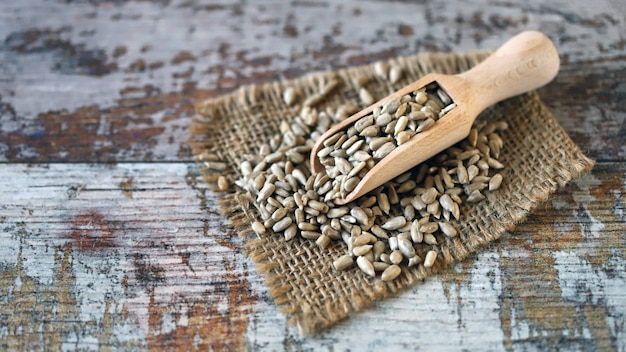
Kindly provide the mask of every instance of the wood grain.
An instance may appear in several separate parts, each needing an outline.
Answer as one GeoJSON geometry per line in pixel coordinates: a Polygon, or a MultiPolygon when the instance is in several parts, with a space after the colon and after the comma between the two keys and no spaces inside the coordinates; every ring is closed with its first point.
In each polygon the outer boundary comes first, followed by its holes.
{"type": "Polygon", "coordinates": [[[626,84],[625,6],[622,1],[516,3],[481,0],[437,2],[376,1],[206,2],[197,0],[47,1],[26,0],[0,3],[0,274],[0,350],[521,350],[625,350],[626,193],[626,84]],[[218,213],[217,197],[201,180],[186,142],[195,103],[248,84],[270,82],[316,71],[373,62],[380,59],[426,51],[462,51],[493,48],[524,29],[540,29],[554,41],[561,56],[562,68],[555,81],[538,92],[576,144],[599,163],[590,174],[562,189],[513,232],[473,258],[313,337],[302,337],[278,311],[252,264],[242,254],[243,244],[218,213]]]}

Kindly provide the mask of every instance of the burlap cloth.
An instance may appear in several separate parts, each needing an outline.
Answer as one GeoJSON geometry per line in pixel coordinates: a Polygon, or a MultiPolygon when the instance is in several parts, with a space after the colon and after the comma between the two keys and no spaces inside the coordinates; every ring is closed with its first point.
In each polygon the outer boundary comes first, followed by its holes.
{"type": "MultiPolygon", "coordinates": [[[[345,244],[339,242],[322,251],[313,241],[297,238],[289,242],[271,232],[258,238],[249,226],[258,215],[233,185],[231,191],[220,193],[220,208],[238,233],[246,238],[246,253],[256,265],[257,270],[265,276],[269,293],[284,314],[288,315],[303,333],[311,333],[332,325],[341,319],[422,280],[426,277],[457,261],[463,260],[512,229],[557,189],[591,169],[593,161],[586,157],[562,129],[535,93],[531,92],[500,103],[481,114],[480,119],[508,121],[509,129],[502,133],[504,144],[500,160],[507,166],[502,172],[505,181],[497,191],[487,193],[484,202],[464,204],[461,208],[463,219],[456,225],[460,235],[439,244],[438,250],[444,258],[432,268],[426,269],[421,265],[403,270],[402,276],[390,283],[366,275],[356,268],[342,272],[334,270],[332,261],[346,252],[345,244]]],[[[281,96],[285,87],[291,86],[304,97],[320,90],[320,86],[332,76],[340,80],[341,85],[316,108],[336,107],[348,101],[360,106],[355,79],[364,75],[370,78],[367,88],[377,100],[430,72],[453,74],[467,70],[486,57],[487,52],[465,54],[422,54],[390,60],[404,70],[403,78],[393,85],[376,75],[373,64],[338,70],[334,72],[312,74],[298,79],[277,83],[245,87],[236,92],[201,103],[198,107],[199,116],[192,123],[190,144],[195,155],[204,154],[214,155],[227,164],[226,170],[216,173],[201,166],[207,182],[216,190],[217,174],[226,175],[231,182],[241,177],[239,166],[245,153],[257,153],[259,146],[278,133],[281,120],[289,121],[300,112],[301,105],[288,107],[281,96]]]]}

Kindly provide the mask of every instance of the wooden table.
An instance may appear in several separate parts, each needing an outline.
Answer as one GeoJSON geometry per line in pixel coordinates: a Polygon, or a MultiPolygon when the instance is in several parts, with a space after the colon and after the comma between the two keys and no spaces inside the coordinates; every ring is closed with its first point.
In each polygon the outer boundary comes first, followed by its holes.
{"type": "Polygon", "coordinates": [[[266,1],[132,0],[48,1],[24,0],[0,2],[0,299],[0,350],[360,350],[611,350],[626,351],[626,142],[626,2],[615,0],[540,2],[455,1],[437,2],[382,1],[266,1]],[[367,63],[390,57],[428,51],[463,51],[494,48],[522,29],[539,29],[552,37],[562,56],[562,69],[555,81],[539,93],[567,132],[597,164],[591,173],[561,190],[515,231],[471,259],[315,336],[303,337],[281,316],[250,261],[242,255],[242,243],[218,213],[217,198],[202,181],[186,142],[195,102],[232,91],[243,85],[291,78],[313,71],[367,63]]]}

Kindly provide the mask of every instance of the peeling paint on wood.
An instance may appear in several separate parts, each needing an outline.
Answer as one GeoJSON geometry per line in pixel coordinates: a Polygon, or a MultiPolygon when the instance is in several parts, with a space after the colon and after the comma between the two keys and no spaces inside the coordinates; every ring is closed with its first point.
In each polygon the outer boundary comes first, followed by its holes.
{"type": "Polygon", "coordinates": [[[561,3],[518,3],[481,0],[442,2],[381,1],[206,2],[194,0],[35,1],[27,0],[0,3],[0,162],[0,263],[0,350],[314,350],[625,350],[626,194],[626,111],[625,58],[626,6],[619,1],[599,0],[591,6],[580,0],[561,3]],[[588,155],[600,161],[590,174],[559,191],[516,230],[473,258],[317,335],[302,338],[278,311],[252,264],[242,255],[243,244],[218,213],[217,196],[207,188],[194,164],[186,141],[195,103],[245,85],[291,78],[313,71],[332,69],[426,51],[460,51],[494,48],[511,35],[528,28],[543,30],[557,43],[563,64],[556,81],[538,92],[566,130],[588,155]]]}

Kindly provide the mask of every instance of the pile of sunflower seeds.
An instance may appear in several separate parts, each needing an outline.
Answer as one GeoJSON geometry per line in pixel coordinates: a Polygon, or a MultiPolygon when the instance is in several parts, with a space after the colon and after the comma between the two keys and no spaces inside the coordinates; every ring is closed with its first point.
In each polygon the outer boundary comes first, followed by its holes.
{"type": "MultiPolygon", "coordinates": [[[[447,239],[459,236],[453,222],[461,218],[460,205],[464,202],[479,202],[485,198],[484,193],[498,189],[503,178],[497,171],[505,166],[498,161],[503,142],[497,133],[507,128],[506,122],[490,123],[476,122],[468,138],[357,200],[342,206],[334,205],[332,192],[337,183],[328,173],[312,174],[308,161],[312,145],[331,125],[344,119],[355,107],[349,104],[333,109],[316,109],[309,98],[290,93],[284,95],[287,105],[298,104],[297,99],[304,99],[299,115],[290,123],[284,122],[280,125],[280,133],[259,148],[258,153],[246,155],[240,166],[243,177],[235,182],[258,212],[260,218],[252,224],[252,229],[260,236],[270,231],[289,241],[298,236],[315,242],[323,249],[338,240],[346,244],[346,254],[333,261],[335,270],[348,270],[356,266],[366,274],[387,281],[397,279],[403,268],[422,264],[426,268],[434,266],[440,253],[438,246],[447,239]]],[[[444,108],[437,101],[443,102],[435,86],[410,94],[411,101],[402,99],[393,107],[383,107],[380,112],[371,115],[372,124],[395,137],[402,132],[416,133],[422,121],[441,116],[444,108]],[[394,127],[387,128],[391,121],[379,125],[374,122],[378,116],[392,114],[396,120],[394,127]],[[402,116],[413,127],[396,128],[402,116]],[[408,112],[411,103],[420,104],[422,108],[408,112]],[[412,113],[423,113],[426,117],[408,118],[412,113]],[[430,100],[427,96],[437,96],[440,100],[430,100]],[[398,114],[398,109],[406,109],[405,114],[398,114]],[[428,113],[421,109],[429,105],[428,113]]],[[[324,89],[314,95],[316,103],[322,101],[331,90],[324,89]]],[[[347,154],[351,146],[343,147],[345,142],[353,136],[346,136],[334,151],[341,150],[347,154]]],[[[205,166],[215,168],[216,161],[207,161],[205,166]]],[[[368,144],[361,138],[361,146],[358,150],[368,144]]],[[[331,81],[325,87],[338,85],[331,81]]],[[[360,123],[361,132],[367,128],[360,123]]],[[[379,148],[370,148],[375,153],[379,148]]],[[[372,154],[367,160],[375,159],[372,154]]]]}
{"type": "MultiPolygon", "coordinates": [[[[343,198],[355,188],[365,174],[378,162],[399,146],[407,142],[415,135],[432,127],[438,119],[442,117],[456,106],[447,93],[434,82],[427,86],[399,98],[388,101],[380,108],[375,108],[372,113],[362,117],[353,125],[332,135],[323,142],[323,147],[317,154],[328,176],[332,181],[332,188],[324,195],[325,199],[343,198]]],[[[363,95],[364,89],[362,87],[359,94],[363,95]]]]}

